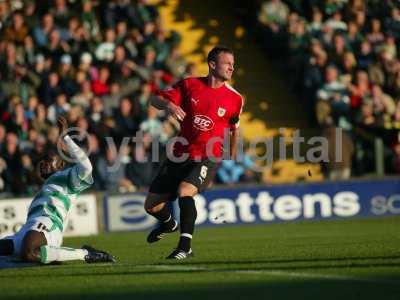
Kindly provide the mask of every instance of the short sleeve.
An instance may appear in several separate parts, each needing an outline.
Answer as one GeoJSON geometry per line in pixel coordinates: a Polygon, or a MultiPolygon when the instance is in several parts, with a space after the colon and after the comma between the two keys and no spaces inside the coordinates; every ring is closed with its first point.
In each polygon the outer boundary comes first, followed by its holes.
{"type": "Polygon", "coordinates": [[[170,101],[179,106],[181,106],[184,92],[184,80],[181,80],[172,86],[163,90],[158,91],[156,94],[170,101]]]}
{"type": "Polygon", "coordinates": [[[243,100],[242,96],[235,112],[231,118],[229,122],[230,126],[230,130],[233,131],[237,130],[239,128],[240,122],[240,115],[243,109],[243,104],[244,104],[243,100]]]}

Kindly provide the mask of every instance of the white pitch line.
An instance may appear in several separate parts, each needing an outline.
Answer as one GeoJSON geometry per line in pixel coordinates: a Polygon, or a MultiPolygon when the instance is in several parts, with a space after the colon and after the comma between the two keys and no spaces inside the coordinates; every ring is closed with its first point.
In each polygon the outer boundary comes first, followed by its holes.
{"type": "Polygon", "coordinates": [[[351,276],[336,274],[325,274],[317,273],[297,272],[289,271],[273,270],[248,270],[231,270],[235,273],[248,274],[262,274],[275,276],[292,277],[307,278],[322,279],[331,280],[354,281],[370,283],[379,283],[394,284],[398,285],[400,282],[400,280],[391,280],[376,278],[366,278],[351,276]]]}
{"type": "Polygon", "coordinates": [[[167,270],[186,271],[208,271],[208,268],[204,267],[193,266],[187,265],[137,265],[137,267],[149,268],[163,270],[167,270]]]}
{"type": "Polygon", "coordinates": [[[363,278],[359,277],[336,274],[324,274],[316,273],[298,272],[278,270],[270,270],[248,269],[222,269],[202,267],[198,267],[182,265],[183,266],[167,265],[143,265],[139,267],[146,267],[159,269],[163,270],[190,271],[214,272],[219,273],[235,273],[251,275],[259,275],[261,274],[273,276],[286,277],[310,278],[331,280],[354,281],[372,283],[379,283],[394,284],[398,285],[400,281],[375,278],[363,278]]]}

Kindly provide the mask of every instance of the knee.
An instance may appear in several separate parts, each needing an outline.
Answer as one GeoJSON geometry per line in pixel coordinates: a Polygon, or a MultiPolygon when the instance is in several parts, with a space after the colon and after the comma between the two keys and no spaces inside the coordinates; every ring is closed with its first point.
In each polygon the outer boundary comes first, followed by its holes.
{"type": "Polygon", "coordinates": [[[196,195],[197,193],[197,189],[194,185],[190,184],[188,184],[184,183],[180,185],[178,191],[178,195],[180,198],[183,197],[192,197],[196,195]]]}
{"type": "Polygon", "coordinates": [[[144,207],[145,211],[149,214],[153,214],[156,213],[161,210],[161,209],[163,205],[163,204],[154,205],[153,203],[146,201],[145,200],[144,207]]]}
{"type": "Polygon", "coordinates": [[[145,207],[145,211],[149,214],[153,214],[157,212],[158,210],[154,207],[147,206],[145,203],[144,209],[145,207]]]}

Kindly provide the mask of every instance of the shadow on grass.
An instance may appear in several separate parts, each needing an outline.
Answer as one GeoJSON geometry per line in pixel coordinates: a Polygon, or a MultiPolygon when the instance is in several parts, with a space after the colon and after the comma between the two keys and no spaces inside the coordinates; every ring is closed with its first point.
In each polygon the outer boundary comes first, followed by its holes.
{"type": "MultiPolygon", "coordinates": [[[[271,263],[271,261],[256,261],[238,262],[232,261],[228,262],[224,262],[225,267],[213,267],[211,266],[222,262],[212,262],[208,263],[204,262],[178,263],[171,263],[161,266],[166,267],[160,269],[158,265],[154,265],[154,269],[148,265],[114,265],[100,266],[96,269],[91,268],[73,269],[66,268],[58,270],[54,268],[48,269],[44,267],[38,272],[21,273],[19,272],[12,274],[0,274],[0,278],[49,278],[47,277],[67,278],[72,276],[79,277],[126,276],[136,275],[140,276],[174,274],[188,274],[188,276],[194,276],[197,274],[218,273],[241,274],[236,271],[264,271],[267,276],[269,271],[308,271],[311,275],[313,271],[335,269],[333,270],[354,268],[361,269],[384,267],[400,267],[400,262],[387,261],[385,262],[365,262],[359,261],[357,262],[345,260],[336,260],[337,264],[321,264],[322,259],[315,261],[319,264],[299,265],[280,265],[266,266],[261,264],[271,263]],[[191,265],[205,266],[203,268],[190,268],[191,265]],[[236,266],[245,264],[246,262],[246,266],[236,266]],[[189,268],[184,269],[185,265],[189,268]],[[230,264],[232,266],[225,266],[230,264]],[[253,266],[252,264],[258,264],[253,266]]],[[[400,270],[397,274],[381,274],[382,278],[390,280],[400,280],[400,270]]],[[[281,261],[285,263],[290,262],[313,262],[314,260],[295,260],[281,261]]],[[[336,262],[333,259],[326,260],[336,262]]],[[[394,282],[386,282],[390,285],[394,282]]]]}
{"type": "MultiPolygon", "coordinates": [[[[56,298],[57,300],[68,299],[93,299],[100,300],[111,299],[115,300],[120,299],[143,299],[150,300],[154,299],[195,300],[216,299],[220,300],[229,299],[229,300],[238,299],[325,299],[323,300],[340,298],[347,299],[383,299],[388,300],[397,299],[400,289],[396,287],[385,287],[383,291],[376,286],[366,283],[354,282],[314,280],[301,280],[293,281],[285,279],[280,281],[274,280],[264,281],[260,280],[252,281],[247,280],[221,283],[216,282],[210,277],[209,283],[193,284],[184,285],[179,283],[169,284],[165,284],[155,281],[153,286],[144,287],[132,286],[127,285],[113,289],[109,285],[107,290],[100,287],[97,291],[90,290],[82,291],[72,289],[68,294],[52,291],[51,293],[28,297],[31,299],[56,298]]],[[[16,297],[7,297],[7,299],[26,299],[26,297],[18,296],[16,297]]]]}

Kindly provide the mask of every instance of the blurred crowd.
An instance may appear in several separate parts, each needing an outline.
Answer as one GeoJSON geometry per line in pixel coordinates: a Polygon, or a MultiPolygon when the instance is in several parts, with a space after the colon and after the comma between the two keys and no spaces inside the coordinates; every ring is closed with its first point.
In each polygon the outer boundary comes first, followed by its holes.
{"type": "MultiPolygon", "coordinates": [[[[143,0],[115,0],[111,1],[89,0],[74,1],[60,0],[50,0],[0,1],[0,195],[33,195],[40,184],[36,175],[36,166],[41,157],[50,151],[55,151],[59,135],[56,120],[59,115],[66,115],[70,126],[89,133],[86,143],[94,169],[94,189],[112,192],[129,192],[146,190],[154,177],[165,152],[166,141],[179,130],[179,124],[148,104],[155,92],[183,78],[196,75],[195,65],[186,62],[179,51],[180,35],[173,31],[167,31],[164,27],[157,8],[143,0]],[[125,139],[138,133],[142,135],[141,141],[136,143],[125,139]],[[155,143],[160,152],[156,154],[152,150],[155,143]],[[112,137],[112,141],[105,138],[112,137]]],[[[233,183],[248,177],[244,168],[234,162],[223,167],[218,183],[233,183]]]]}
{"type": "Polygon", "coordinates": [[[143,157],[151,154],[152,137],[163,146],[167,139],[177,131],[177,124],[147,104],[155,91],[194,73],[194,66],[186,63],[179,51],[180,36],[175,32],[167,32],[163,26],[157,8],[142,0],[93,1],[89,0],[75,1],[58,0],[52,1],[28,1],[0,1],[0,192],[21,195],[29,195],[35,191],[38,183],[35,173],[35,165],[45,152],[55,150],[59,133],[56,124],[57,115],[66,115],[70,125],[89,132],[88,145],[93,165],[96,189],[112,191],[132,191],[147,188],[158,165],[143,157]],[[106,136],[113,137],[121,158],[120,167],[112,175],[107,167],[115,163],[116,157],[112,147],[106,147],[106,136]],[[144,135],[143,142],[139,145],[122,143],[124,137],[134,136],[140,130],[144,135]]]}
{"type": "Polygon", "coordinates": [[[400,41],[400,2],[392,0],[383,1],[379,0],[308,0],[304,1],[294,0],[272,0],[259,2],[256,28],[260,29],[264,44],[271,55],[284,56],[287,62],[287,76],[290,80],[290,88],[298,92],[309,110],[303,112],[309,116],[311,124],[316,124],[322,129],[322,133],[329,138],[334,138],[332,127],[343,128],[343,148],[344,162],[339,165],[328,165],[328,176],[333,179],[374,172],[374,141],[376,137],[382,138],[385,146],[384,153],[386,172],[400,174],[400,146],[398,132],[400,128],[400,65],[398,48],[400,41]]]}

